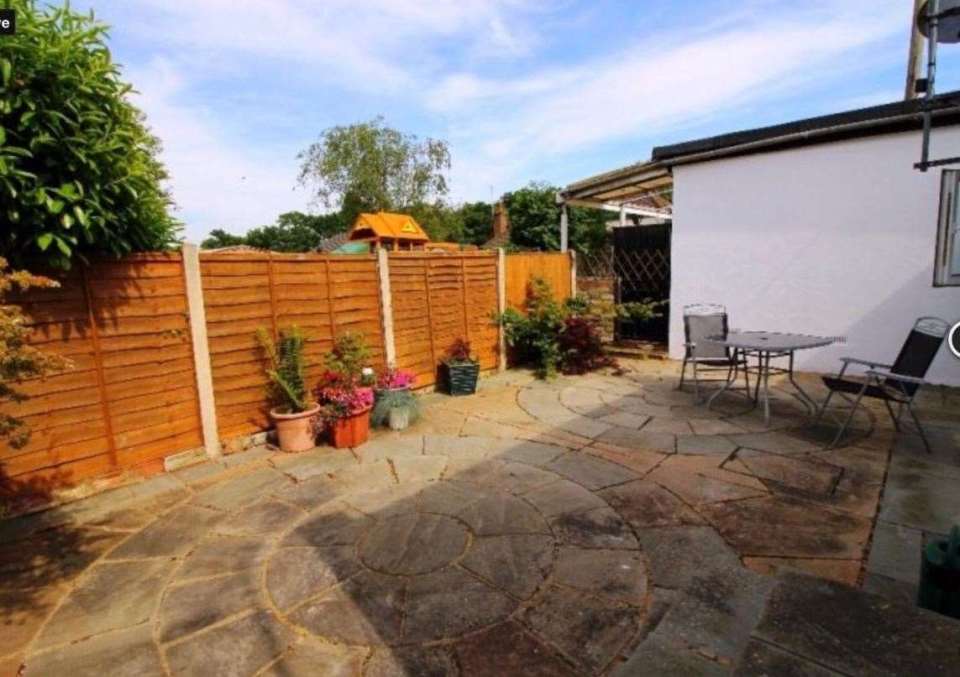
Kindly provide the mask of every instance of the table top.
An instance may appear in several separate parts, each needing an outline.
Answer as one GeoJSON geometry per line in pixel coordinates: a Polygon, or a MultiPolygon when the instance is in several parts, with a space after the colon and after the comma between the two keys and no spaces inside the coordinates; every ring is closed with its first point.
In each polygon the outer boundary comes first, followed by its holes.
{"type": "Polygon", "coordinates": [[[836,340],[832,338],[798,334],[756,331],[730,332],[725,339],[719,336],[707,338],[709,341],[739,349],[776,352],[785,352],[827,346],[836,340]]]}

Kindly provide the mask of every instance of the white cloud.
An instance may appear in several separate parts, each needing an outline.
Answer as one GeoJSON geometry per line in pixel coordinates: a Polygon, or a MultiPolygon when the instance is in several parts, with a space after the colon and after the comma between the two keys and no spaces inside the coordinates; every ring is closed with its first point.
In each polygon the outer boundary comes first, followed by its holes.
{"type": "Polygon", "coordinates": [[[163,143],[162,157],[171,176],[170,189],[179,208],[177,217],[185,222],[187,240],[200,241],[211,229],[220,227],[239,234],[252,227],[273,222],[279,213],[296,209],[306,210],[308,198],[304,191],[293,192],[296,181],[296,164],[292,153],[249,146],[225,133],[214,112],[183,103],[181,94],[187,74],[177,70],[168,60],[157,58],[141,69],[128,69],[127,76],[139,85],[139,92],[132,99],[147,115],[148,124],[163,143]]]}

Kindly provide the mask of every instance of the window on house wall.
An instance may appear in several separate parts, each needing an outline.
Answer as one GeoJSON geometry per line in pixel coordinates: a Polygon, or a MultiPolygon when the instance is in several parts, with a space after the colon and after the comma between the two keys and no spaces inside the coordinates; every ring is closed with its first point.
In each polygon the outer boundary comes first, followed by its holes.
{"type": "Polygon", "coordinates": [[[934,284],[938,286],[956,285],[960,287],[960,170],[944,170],[942,174],[940,209],[935,267],[935,275],[934,284]]]}

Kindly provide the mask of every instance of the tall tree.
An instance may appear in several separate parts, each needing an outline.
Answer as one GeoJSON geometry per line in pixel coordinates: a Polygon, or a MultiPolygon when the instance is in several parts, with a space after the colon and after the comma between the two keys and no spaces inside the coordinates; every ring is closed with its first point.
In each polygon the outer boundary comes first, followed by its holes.
{"type": "Polygon", "coordinates": [[[208,249],[215,249],[225,247],[242,245],[246,244],[246,236],[238,236],[221,229],[215,229],[210,232],[208,237],[202,241],[201,248],[208,249]]]}
{"type": "Polygon", "coordinates": [[[324,206],[338,208],[348,224],[362,211],[399,211],[425,205],[435,206],[449,192],[445,173],[450,167],[450,155],[446,142],[429,138],[421,140],[414,135],[403,133],[387,126],[382,116],[369,121],[345,126],[336,126],[323,130],[319,140],[298,155],[301,165],[299,178],[302,184],[312,186],[318,199],[324,206]]]}
{"type": "Polygon", "coordinates": [[[40,6],[33,0],[7,0],[17,15],[17,33],[3,38],[0,53],[0,218],[6,222],[0,237],[0,254],[15,264],[26,258],[45,257],[49,263],[67,268],[74,258],[97,251],[120,255],[133,251],[166,248],[178,239],[179,225],[170,215],[171,199],[161,186],[167,174],[158,157],[159,141],[148,132],[142,113],[129,102],[130,85],[121,80],[119,68],[112,60],[106,41],[107,27],[88,14],[75,13],[69,6],[40,6]]]}
{"type": "Polygon", "coordinates": [[[465,203],[458,208],[463,225],[463,242],[471,244],[481,245],[490,240],[493,234],[493,219],[492,206],[488,203],[480,201],[476,202],[465,203]]]}
{"type": "MultiPolygon", "coordinates": [[[[556,194],[560,188],[541,182],[532,182],[526,186],[506,195],[505,200],[510,220],[510,229],[511,242],[521,248],[544,250],[557,250],[560,246],[560,209],[556,202],[556,194]]],[[[602,246],[606,237],[606,222],[609,215],[601,210],[571,206],[568,210],[570,247],[576,251],[589,252],[602,246]]]]}

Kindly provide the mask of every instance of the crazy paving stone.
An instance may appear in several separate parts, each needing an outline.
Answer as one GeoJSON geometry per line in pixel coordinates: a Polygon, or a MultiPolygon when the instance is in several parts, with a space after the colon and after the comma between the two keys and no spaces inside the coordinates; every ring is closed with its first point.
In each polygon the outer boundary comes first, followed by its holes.
{"type": "Polygon", "coordinates": [[[495,586],[521,599],[529,598],[538,588],[545,578],[553,561],[553,537],[542,535],[508,535],[476,538],[460,564],[495,586]]]}
{"type": "Polygon", "coordinates": [[[652,527],[704,524],[703,518],[669,491],[648,480],[638,480],[598,492],[599,496],[615,509],[635,530],[652,527]]]}
{"type": "Polygon", "coordinates": [[[165,648],[165,654],[171,673],[175,675],[252,675],[284,653],[296,637],[293,632],[280,622],[270,612],[262,611],[241,618],[179,643],[165,648]]]}
{"type": "Polygon", "coordinates": [[[459,636],[503,619],[516,608],[517,604],[502,592],[482,582],[460,569],[449,568],[442,571],[411,579],[407,591],[404,642],[421,642],[459,636]]]}
{"type": "Polygon", "coordinates": [[[457,645],[456,650],[463,673],[477,677],[500,677],[504,675],[522,675],[532,677],[572,677],[576,674],[568,663],[555,654],[527,632],[517,622],[507,622],[470,637],[457,645]]]}
{"type": "Polygon", "coordinates": [[[585,549],[562,547],[558,555],[553,581],[561,585],[578,589],[584,592],[634,606],[639,606],[645,603],[647,586],[647,572],[640,553],[634,551],[585,549]]]}
{"type": "Polygon", "coordinates": [[[587,548],[637,548],[637,542],[627,525],[615,511],[607,506],[576,513],[565,513],[552,518],[551,524],[556,535],[564,544],[587,548]]]}
{"type": "Polygon", "coordinates": [[[355,555],[355,549],[351,546],[336,546],[327,548],[305,547],[280,548],[270,559],[267,571],[266,584],[268,591],[277,607],[284,611],[350,577],[360,570],[360,565],[355,555]]]}
{"type": "Polygon", "coordinates": [[[159,637],[161,642],[167,642],[195,632],[251,607],[259,601],[259,577],[253,572],[243,572],[223,577],[189,582],[167,589],[159,610],[159,637]]]}

